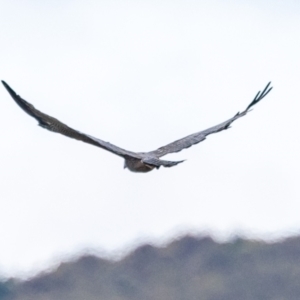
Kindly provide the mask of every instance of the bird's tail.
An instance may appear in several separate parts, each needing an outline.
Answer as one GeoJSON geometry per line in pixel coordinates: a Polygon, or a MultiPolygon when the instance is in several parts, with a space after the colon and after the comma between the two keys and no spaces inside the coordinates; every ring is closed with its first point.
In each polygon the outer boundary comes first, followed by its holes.
{"type": "Polygon", "coordinates": [[[184,162],[184,160],[178,161],[173,161],[161,160],[157,158],[148,158],[146,159],[142,159],[143,163],[153,166],[154,166],[158,169],[161,166],[167,167],[171,167],[175,166],[180,163],[184,162]]]}

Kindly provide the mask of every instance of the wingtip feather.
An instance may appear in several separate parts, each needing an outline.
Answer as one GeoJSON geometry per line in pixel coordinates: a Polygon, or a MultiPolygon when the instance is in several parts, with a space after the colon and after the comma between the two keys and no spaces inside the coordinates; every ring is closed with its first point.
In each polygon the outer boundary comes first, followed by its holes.
{"type": "Polygon", "coordinates": [[[249,111],[250,108],[259,102],[266,96],[267,96],[270,91],[271,91],[273,87],[269,87],[271,83],[271,80],[266,86],[262,92],[260,91],[258,92],[251,103],[247,106],[246,111],[249,111]]]}
{"type": "Polygon", "coordinates": [[[8,85],[4,80],[1,80],[2,83],[7,89],[8,85]]]}
{"type": "Polygon", "coordinates": [[[1,80],[2,83],[8,92],[13,96],[17,95],[16,94],[14,91],[5,81],[1,80]]]}

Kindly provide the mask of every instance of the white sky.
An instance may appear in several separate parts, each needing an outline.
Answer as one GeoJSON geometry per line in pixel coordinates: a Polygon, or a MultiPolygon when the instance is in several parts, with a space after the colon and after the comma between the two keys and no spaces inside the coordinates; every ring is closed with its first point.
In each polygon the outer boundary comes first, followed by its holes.
{"type": "Polygon", "coordinates": [[[300,2],[291,0],[279,1],[223,1],[219,0],[133,1],[14,1],[2,0],[0,12],[0,79],[7,81],[15,91],[38,108],[77,129],[133,151],[147,151],[155,149],[174,140],[224,121],[246,107],[256,94],[271,80],[274,89],[250,114],[234,123],[232,129],[209,137],[206,141],[167,158],[188,160],[174,168],[165,168],[145,174],[136,174],[123,169],[122,159],[98,148],[43,130],[15,104],[4,88],[0,88],[1,133],[0,206],[0,273],[6,276],[16,275],[22,276],[43,268],[63,255],[73,254],[87,247],[112,254],[145,240],[160,242],[187,231],[212,233],[216,238],[223,239],[235,234],[242,234],[249,237],[275,238],[298,233],[300,226],[299,154],[300,150],[299,129],[300,27],[300,2]]]}

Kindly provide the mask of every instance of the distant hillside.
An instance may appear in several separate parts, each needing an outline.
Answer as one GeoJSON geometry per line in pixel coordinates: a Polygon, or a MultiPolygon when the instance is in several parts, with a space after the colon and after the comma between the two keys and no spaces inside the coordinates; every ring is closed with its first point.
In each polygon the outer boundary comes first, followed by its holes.
{"type": "Polygon", "coordinates": [[[186,236],[162,248],[145,245],[138,248],[133,252],[121,260],[116,262],[110,261],[93,256],[85,256],[73,262],[62,263],[55,272],[47,274],[42,274],[28,281],[22,282],[11,280],[0,284],[0,300],[6,300],[109,300],[223,300],[264,300],[268,299],[277,300],[300,300],[300,237],[286,239],[286,241],[270,244],[264,242],[239,239],[226,243],[216,243],[210,237],[200,238],[186,236]]]}

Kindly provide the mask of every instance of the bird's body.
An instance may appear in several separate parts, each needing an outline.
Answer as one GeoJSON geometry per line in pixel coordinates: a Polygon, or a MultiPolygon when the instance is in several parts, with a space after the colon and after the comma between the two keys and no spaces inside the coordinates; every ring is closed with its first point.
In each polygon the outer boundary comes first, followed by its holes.
{"type": "Polygon", "coordinates": [[[145,173],[150,171],[154,169],[155,167],[155,166],[143,163],[142,159],[128,158],[129,159],[125,159],[124,168],[128,168],[130,171],[135,172],[141,172],[145,173]]]}
{"type": "Polygon", "coordinates": [[[271,91],[272,87],[269,88],[270,82],[261,93],[259,91],[254,99],[245,110],[226,121],[220,124],[199,132],[195,133],[152,151],[148,152],[132,152],[121,148],[110,143],[88,135],[73,129],[56,119],[37,110],[34,106],[23,99],[12,90],[6,82],[2,81],[4,86],[15,101],[23,110],[38,121],[40,126],[51,131],[59,133],[64,135],[96,146],[111,152],[125,159],[124,167],[134,172],[148,172],[156,168],[158,169],[160,166],[169,167],[174,166],[184,161],[171,161],[161,160],[160,157],[170,153],[178,152],[202,141],[209,135],[229,128],[232,122],[247,114],[253,106],[261,100],[271,91]]]}

